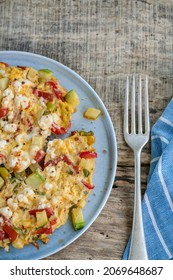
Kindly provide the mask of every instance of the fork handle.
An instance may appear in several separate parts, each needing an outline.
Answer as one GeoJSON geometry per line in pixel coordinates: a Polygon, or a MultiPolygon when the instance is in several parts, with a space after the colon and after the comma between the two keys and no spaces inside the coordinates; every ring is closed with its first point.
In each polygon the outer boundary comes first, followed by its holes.
{"type": "Polygon", "coordinates": [[[141,188],[141,150],[134,152],[135,162],[135,187],[134,206],[133,221],[132,232],[130,248],[129,256],[129,260],[147,260],[148,258],[145,240],[144,229],[143,225],[142,210],[141,188]]]}

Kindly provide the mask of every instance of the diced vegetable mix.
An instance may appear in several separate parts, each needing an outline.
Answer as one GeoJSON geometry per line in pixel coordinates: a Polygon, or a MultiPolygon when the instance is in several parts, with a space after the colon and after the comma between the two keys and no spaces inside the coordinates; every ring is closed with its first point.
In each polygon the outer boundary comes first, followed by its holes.
{"type": "Polygon", "coordinates": [[[66,91],[54,76],[52,71],[48,69],[37,70],[33,68],[26,66],[9,67],[7,63],[0,62],[0,92],[1,96],[0,107],[0,129],[1,133],[0,146],[0,246],[8,250],[11,243],[15,248],[22,248],[27,244],[32,243],[38,248],[37,240],[40,239],[46,244],[51,233],[65,223],[71,211],[72,223],[75,230],[81,229],[84,225],[84,221],[81,207],[85,206],[86,200],[93,188],[92,178],[94,171],[97,154],[93,146],[95,139],[94,132],[81,130],[80,132],[74,131],[71,136],[63,140],[57,139],[47,142],[48,136],[65,134],[71,126],[71,115],[76,111],[80,101],[77,94],[74,90],[66,91]]]}

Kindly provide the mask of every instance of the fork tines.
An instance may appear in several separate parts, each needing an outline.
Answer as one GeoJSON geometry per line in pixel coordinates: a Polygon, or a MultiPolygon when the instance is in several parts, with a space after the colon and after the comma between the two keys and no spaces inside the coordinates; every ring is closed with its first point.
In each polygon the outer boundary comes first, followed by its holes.
{"type": "Polygon", "coordinates": [[[133,75],[131,76],[127,76],[126,87],[125,105],[124,116],[124,133],[130,133],[134,134],[138,133],[139,134],[148,133],[150,128],[149,127],[149,116],[148,95],[148,76],[138,75],[133,75]],[[131,124],[131,128],[129,131],[129,121],[131,124]],[[131,114],[129,114],[129,107],[131,110],[131,114]],[[138,79],[138,82],[135,81],[138,79]],[[130,102],[131,100],[131,104],[129,104],[130,102]]]}

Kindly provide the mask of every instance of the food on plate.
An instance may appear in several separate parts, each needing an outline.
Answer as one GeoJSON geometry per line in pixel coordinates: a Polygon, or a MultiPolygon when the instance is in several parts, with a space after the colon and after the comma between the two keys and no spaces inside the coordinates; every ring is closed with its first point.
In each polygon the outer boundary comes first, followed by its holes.
{"type": "Polygon", "coordinates": [[[96,149],[92,146],[95,142],[95,137],[93,131],[73,131],[70,136],[62,140],[59,135],[66,133],[70,127],[72,114],[76,111],[80,102],[77,93],[73,90],[67,91],[60,85],[58,80],[53,76],[53,72],[48,69],[37,70],[33,68],[26,66],[9,67],[7,63],[0,62],[0,181],[0,246],[8,251],[10,243],[16,248],[22,248],[26,245],[31,243],[38,248],[37,240],[47,243],[51,234],[67,221],[69,214],[71,215],[72,225],[76,231],[84,227],[84,220],[82,209],[86,203],[86,199],[94,188],[92,179],[95,167],[95,160],[97,157],[96,149]],[[48,140],[49,135],[55,136],[48,140]]]}
{"type": "Polygon", "coordinates": [[[84,220],[82,210],[80,207],[75,207],[77,208],[73,208],[71,212],[71,216],[74,229],[77,230],[78,230],[84,227],[84,220]]]}
{"type": "Polygon", "coordinates": [[[0,131],[1,135],[0,142],[0,164],[2,164],[9,170],[16,172],[21,172],[27,168],[32,163],[40,161],[43,155],[47,137],[52,134],[57,135],[66,133],[71,125],[71,115],[76,109],[79,103],[79,99],[76,92],[75,95],[75,101],[73,98],[71,103],[66,101],[66,96],[70,94],[62,87],[57,79],[53,76],[53,72],[47,69],[37,70],[26,66],[10,67],[6,64],[0,62],[0,131]]]}
{"type": "Polygon", "coordinates": [[[84,113],[84,117],[88,119],[95,120],[96,120],[101,113],[102,112],[98,109],[94,108],[88,108],[84,113]]]}
{"type": "Polygon", "coordinates": [[[33,166],[20,173],[10,172],[6,169],[0,170],[0,183],[1,187],[0,196],[0,246],[8,250],[8,245],[12,243],[15,248],[23,248],[24,245],[31,243],[36,244],[36,240],[41,240],[46,244],[50,236],[56,228],[58,228],[66,222],[69,214],[71,212],[73,225],[75,230],[80,229],[84,226],[84,221],[82,213],[82,209],[85,205],[85,201],[94,187],[92,180],[95,167],[95,159],[97,155],[93,145],[95,138],[93,135],[81,135],[80,132],[74,132],[71,136],[63,140],[57,139],[49,141],[43,167],[37,164],[33,172],[33,166]]]}

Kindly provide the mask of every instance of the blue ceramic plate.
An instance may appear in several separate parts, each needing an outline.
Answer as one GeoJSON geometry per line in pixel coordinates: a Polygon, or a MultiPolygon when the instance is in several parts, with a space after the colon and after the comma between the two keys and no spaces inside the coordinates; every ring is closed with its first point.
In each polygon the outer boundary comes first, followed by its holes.
{"type": "Polygon", "coordinates": [[[53,60],[36,54],[24,52],[12,51],[0,51],[0,61],[6,62],[10,65],[18,65],[23,66],[27,65],[39,69],[47,68],[53,71],[55,76],[58,78],[62,86],[68,90],[73,89],[78,93],[81,102],[76,113],[72,117],[72,126],[71,130],[79,130],[84,129],[87,131],[91,130],[95,132],[96,140],[95,147],[99,156],[96,160],[96,169],[93,180],[95,188],[89,197],[86,206],[83,211],[85,222],[85,227],[77,232],[73,230],[70,219],[69,219],[65,225],[56,230],[51,237],[49,243],[45,245],[40,242],[40,249],[38,250],[32,245],[26,246],[22,249],[18,250],[10,246],[10,252],[5,252],[4,250],[0,250],[0,259],[20,260],[31,259],[41,259],[59,251],[74,241],[85,232],[97,217],[103,208],[107,200],[111,190],[115,176],[117,160],[117,150],[116,139],[113,126],[109,115],[104,105],[96,93],[86,81],[73,71],[67,67],[53,60]],[[99,109],[102,111],[102,115],[95,121],[91,121],[83,118],[83,113],[87,107],[94,107],[99,109]]]}

